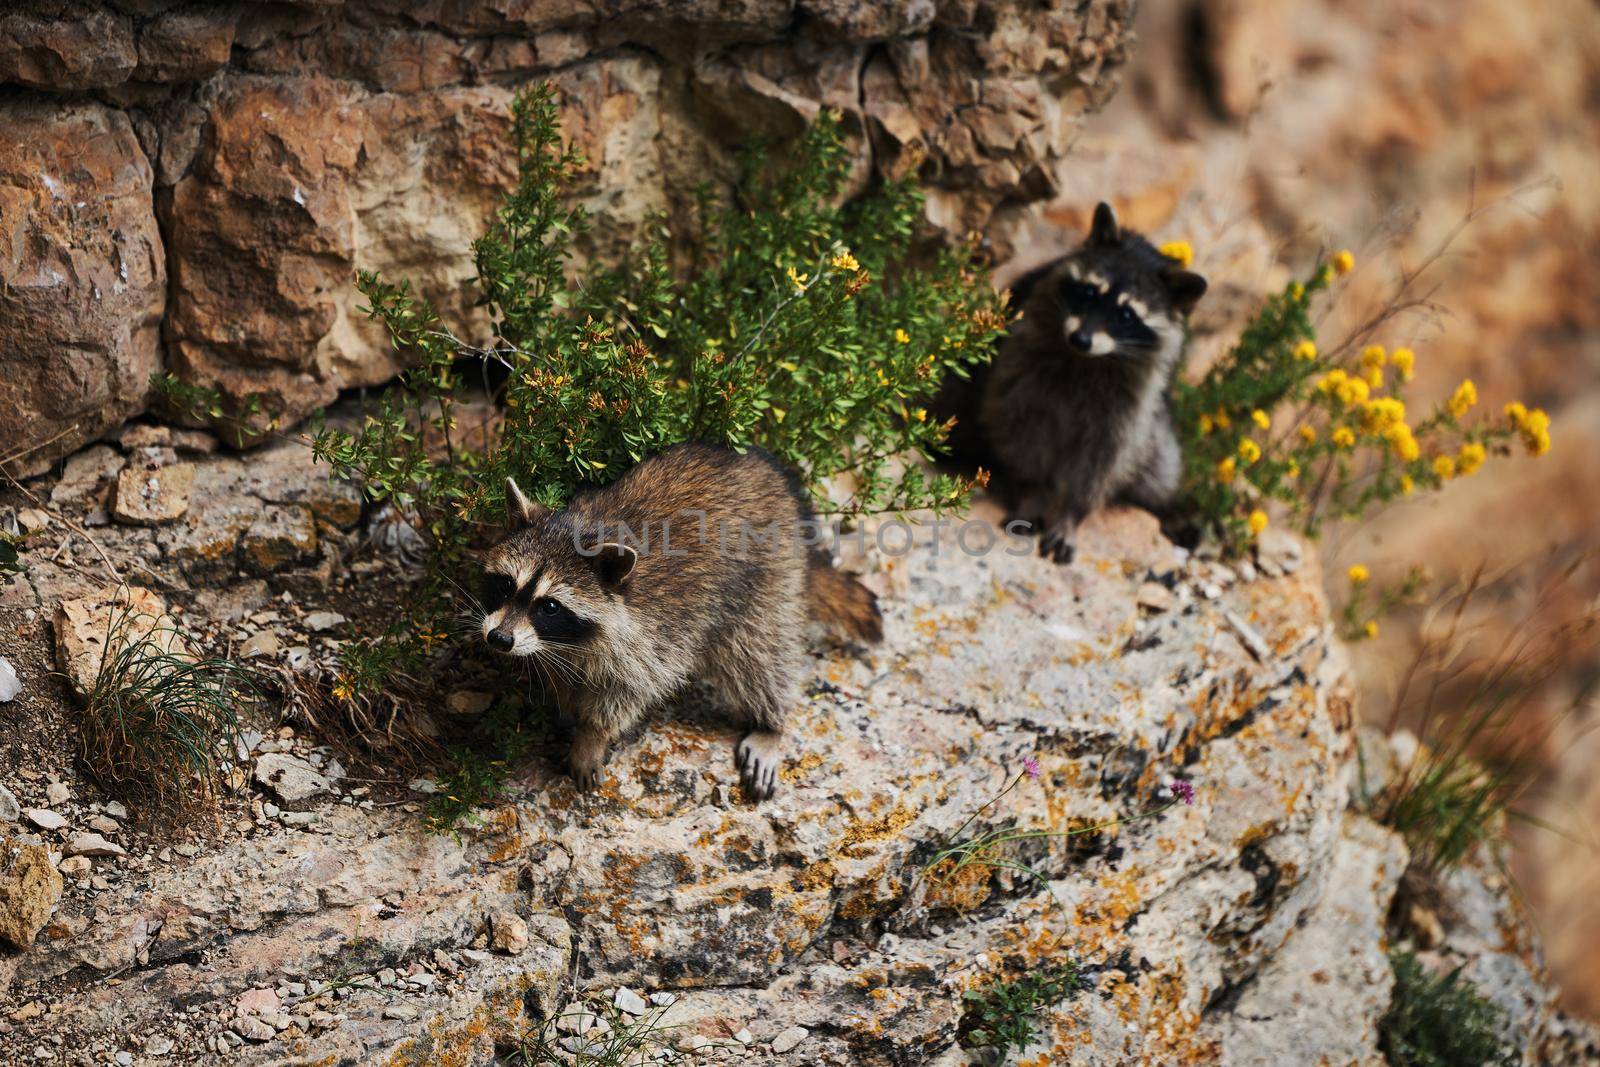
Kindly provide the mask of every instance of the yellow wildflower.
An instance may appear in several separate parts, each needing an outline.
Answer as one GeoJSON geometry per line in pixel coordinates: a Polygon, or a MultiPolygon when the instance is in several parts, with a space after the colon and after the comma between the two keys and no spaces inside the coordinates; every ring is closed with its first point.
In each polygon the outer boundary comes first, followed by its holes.
{"type": "Polygon", "coordinates": [[[1383,345],[1372,344],[1363,348],[1360,357],[1360,364],[1364,370],[1386,366],[1388,355],[1383,345]]]}
{"type": "Polygon", "coordinates": [[[1453,416],[1459,418],[1478,402],[1478,397],[1474,382],[1470,379],[1464,379],[1454,392],[1447,404],[1448,409],[1453,416]]]}
{"type": "Polygon", "coordinates": [[[1268,515],[1262,509],[1256,509],[1251,512],[1248,518],[1248,526],[1252,535],[1258,535],[1266,529],[1269,523],[1268,515]]]}
{"type": "Polygon", "coordinates": [[[1299,435],[1307,445],[1315,443],[1317,439],[1317,431],[1313,426],[1307,425],[1302,425],[1298,431],[1299,435]]]}
{"type": "Polygon", "coordinates": [[[909,343],[911,339],[909,334],[903,328],[896,328],[894,335],[894,340],[898,343],[903,345],[909,343]]]}
{"type": "Polygon", "coordinates": [[[332,692],[335,697],[341,701],[347,702],[351,700],[353,696],[353,688],[346,679],[341,678],[336,682],[332,688],[332,692]]]}
{"type": "Polygon", "coordinates": [[[1409,462],[1416,460],[1420,455],[1420,447],[1417,442],[1410,427],[1403,422],[1385,429],[1384,434],[1385,439],[1391,445],[1397,457],[1404,461],[1409,462]]]}
{"type": "Polygon", "coordinates": [[[1343,369],[1335,368],[1322,376],[1317,385],[1317,389],[1325,395],[1333,395],[1344,382],[1348,380],[1348,375],[1343,369]]]}
{"type": "Polygon", "coordinates": [[[1409,474],[1402,474],[1400,481],[1400,486],[1403,495],[1410,495],[1414,491],[1415,485],[1414,481],[1409,474]]]}
{"type": "Polygon", "coordinates": [[[1383,388],[1385,381],[1385,376],[1383,368],[1372,368],[1364,371],[1364,378],[1370,389],[1376,390],[1383,388]]]}
{"type": "Polygon", "coordinates": [[[1528,417],[1528,410],[1524,404],[1518,401],[1514,401],[1505,405],[1503,411],[1507,418],[1518,428],[1522,427],[1528,417]]]}
{"type": "Polygon", "coordinates": [[[1363,633],[1367,639],[1371,639],[1376,638],[1379,632],[1379,626],[1376,620],[1369,620],[1364,624],[1363,633]]]}
{"type": "Polygon", "coordinates": [[[1231,428],[1231,421],[1226,412],[1219,409],[1213,416],[1214,423],[1218,429],[1225,430],[1231,428]]]}
{"type": "Polygon", "coordinates": [[[1285,471],[1285,476],[1290,479],[1295,479],[1299,477],[1301,471],[1297,461],[1292,458],[1288,460],[1285,471]]]}
{"type": "Polygon", "coordinates": [[[1355,585],[1360,585],[1366,583],[1370,577],[1369,569],[1364,565],[1359,563],[1350,566],[1347,571],[1347,575],[1350,582],[1355,585]]]}
{"type": "Polygon", "coordinates": [[[831,261],[831,265],[835,270],[853,272],[859,270],[859,263],[847,248],[836,254],[831,261]]]}
{"type": "Polygon", "coordinates": [[[1351,407],[1364,403],[1370,395],[1370,388],[1366,380],[1346,376],[1338,385],[1336,389],[1336,394],[1342,406],[1351,407]]]}
{"type": "Polygon", "coordinates": [[[1486,449],[1481,443],[1473,442],[1467,442],[1462,445],[1456,458],[1457,471],[1463,476],[1470,475],[1481,467],[1486,458],[1486,449]]]}
{"type": "Polygon", "coordinates": [[[1205,414],[1201,414],[1198,419],[1198,427],[1200,432],[1203,436],[1208,435],[1213,431],[1214,423],[1210,415],[1205,414]]]}
{"type": "Polygon", "coordinates": [[[1415,362],[1415,354],[1411,349],[1402,347],[1395,350],[1390,357],[1390,361],[1397,370],[1402,382],[1407,382],[1413,379],[1415,362]]]}
{"type": "Polygon", "coordinates": [[[920,407],[914,410],[913,415],[918,422],[926,422],[928,413],[925,408],[920,408],[920,407]]]}
{"type": "Polygon", "coordinates": [[[1261,448],[1252,438],[1244,438],[1239,442],[1238,449],[1239,454],[1247,464],[1253,464],[1261,458],[1261,448]]]}
{"type": "Polygon", "coordinates": [[[1187,241],[1177,240],[1160,245],[1159,251],[1162,255],[1177,261],[1181,267],[1186,268],[1193,262],[1194,255],[1192,247],[1187,241]]]}
{"type": "Polygon", "coordinates": [[[1303,298],[1305,290],[1303,285],[1297,281],[1292,281],[1288,287],[1288,292],[1291,299],[1295,301],[1299,301],[1303,298]]]}
{"type": "Polygon", "coordinates": [[[1381,433],[1404,422],[1406,411],[1403,401],[1393,398],[1379,398],[1368,401],[1362,408],[1363,421],[1366,428],[1373,432],[1381,433]]]}
{"type": "Polygon", "coordinates": [[[1330,439],[1335,446],[1341,448],[1351,448],[1355,443],[1355,435],[1349,427],[1341,426],[1333,430],[1330,439]]]}
{"type": "Polygon", "coordinates": [[[1551,441],[1549,432],[1550,420],[1547,414],[1541,409],[1531,409],[1520,426],[1525,446],[1530,455],[1541,456],[1548,452],[1551,446],[1551,441]]]}
{"type": "Polygon", "coordinates": [[[1448,480],[1454,476],[1456,472],[1455,461],[1451,456],[1441,455],[1434,458],[1432,466],[1435,473],[1441,480],[1448,480]]]}
{"type": "Polygon", "coordinates": [[[1252,421],[1262,430],[1268,430],[1271,426],[1271,418],[1266,412],[1260,409],[1254,409],[1251,414],[1252,421]]]}
{"type": "Polygon", "coordinates": [[[1236,470],[1236,462],[1233,456],[1229,456],[1221,460],[1216,466],[1216,478],[1219,483],[1226,484],[1233,480],[1236,470]]]}
{"type": "Polygon", "coordinates": [[[1331,264],[1335,272],[1340,275],[1348,274],[1354,269],[1355,260],[1351,252],[1347,250],[1340,250],[1334,254],[1331,260],[1331,264]]]}
{"type": "Polygon", "coordinates": [[[804,292],[806,288],[806,284],[808,275],[797,271],[795,267],[789,267],[786,272],[787,276],[791,283],[795,288],[797,292],[804,292]]]}
{"type": "Polygon", "coordinates": [[[1315,359],[1317,355],[1317,349],[1316,344],[1311,340],[1307,339],[1301,341],[1294,347],[1293,354],[1295,358],[1304,361],[1310,361],[1315,359]]]}

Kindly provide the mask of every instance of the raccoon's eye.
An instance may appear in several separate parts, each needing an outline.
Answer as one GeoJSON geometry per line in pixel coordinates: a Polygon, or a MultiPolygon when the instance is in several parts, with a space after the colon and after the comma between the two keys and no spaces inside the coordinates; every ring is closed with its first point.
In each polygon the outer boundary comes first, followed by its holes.
{"type": "Polygon", "coordinates": [[[545,597],[535,603],[535,610],[540,614],[546,616],[553,616],[557,614],[561,611],[561,606],[560,602],[553,598],[545,597]]]}
{"type": "Polygon", "coordinates": [[[512,596],[516,588],[514,579],[507,575],[496,573],[485,574],[483,581],[484,596],[486,602],[496,606],[502,604],[512,596]]]}
{"type": "Polygon", "coordinates": [[[1091,300],[1096,292],[1086,283],[1074,280],[1068,280],[1062,284],[1061,292],[1064,299],[1074,303],[1082,303],[1091,300]]]}
{"type": "Polygon", "coordinates": [[[1126,325],[1131,325],[1138,322],[1138,316],[1130,307],[1124,305],[1119,308],[1118,315],[1119,322],[1126,325]]]}

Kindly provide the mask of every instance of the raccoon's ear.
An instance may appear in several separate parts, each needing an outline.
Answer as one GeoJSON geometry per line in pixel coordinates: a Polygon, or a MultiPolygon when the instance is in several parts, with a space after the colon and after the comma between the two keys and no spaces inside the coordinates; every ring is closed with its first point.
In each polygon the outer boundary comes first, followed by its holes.
{"type": "Polygon", "coordinates": [[[542,505],[529,500],[512,477],[507,477],[506,483],[507,517],[512,524],[519,522],[524,525],[529,524],[545,515],[548,510],[542,505]]]}
{"type": "Polygon", "coordinates": [[[1100,202],[1094,210],[1090,231],[1086,243],[1090,246],[1106,246],[1120,243],[1122,235],[1112,207],[1107,202],[1100,202]]]}
{"type": "Polygon", "coordinates": [[[1166,284],[1171,302],[1175,308],[1185,315],[1189,314],[1207,289],[1207,282],[1205,278],[1195,273],[1182,270],[1172,270],[1166,276],[1166,284]]]}
{"type": "Polygon", "coordinates": [[[608,588],[614,588],[622,583],[632,572],[637,561],[637,553],[633,548],[621,543],[609,542],[597,545],[590,557],[591,562],[601,583],[608,588]]]}

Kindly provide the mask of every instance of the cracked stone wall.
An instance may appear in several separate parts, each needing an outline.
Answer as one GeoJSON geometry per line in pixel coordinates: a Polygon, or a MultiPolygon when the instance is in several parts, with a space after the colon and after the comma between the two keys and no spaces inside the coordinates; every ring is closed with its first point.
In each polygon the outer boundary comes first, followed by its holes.
{"type": "Polygon", "coordinates": [[[249,400],[292,420],[331,401],[340,390],[385,382],[397,369],[386,340],[358,314],[353,272],[372,267],[411,277],[452,321],[472,323],[470,246],[513,176],[505,145],[507,104],[516,87],[547,78],[560,88],[564,129],[589,160],[574,193],[596,217],[588,254],[616,258],[654,212],[681,219],[696,184],[728,173],[732,146],[755,135],[793,135],[822,106],[843,111],[861,177],[918,167],[930,187],[929,219],[951,234],[987,226],[1050,194],[1074,124],[1113,92],[1126,46],[1132,0],[1032,3],[1015,0],[735,0],[554,2],[349,0],[259,3],[164,0],[20,0],[0,17],[0,426],[17,427],[0,456],[13,473],[35,473],[146,406],[149,375],[159,367],[222,392],[231,411],[249,400]]]}

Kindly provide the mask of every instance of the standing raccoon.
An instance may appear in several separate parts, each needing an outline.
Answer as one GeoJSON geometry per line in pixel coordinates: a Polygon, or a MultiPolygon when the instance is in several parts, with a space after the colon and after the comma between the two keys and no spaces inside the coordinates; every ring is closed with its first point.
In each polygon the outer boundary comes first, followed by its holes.
{"type": "Polygon", "coordinates": [[[1021,310],[988,371],[979,400],[979,419],[984,441],[1014,515],[1035,525],[1041,534],[1040,553],[1062,564],[1074,559],[1076,527],[1092,512],[1112,499],[1124,499],[1158,512],[1169,504],[1178,486],[1182,462],[1170,408],[1169,388],[1182,351],[1186,317],[1206,290],[1206,281],[1162,254],[1141,236],[1120,228],[1109,205],[1099,204],[1084,247],[1024,276],[1013,289],[1013,305],[1021,310]]]}
{"type": "Polygon", "coordinates": [[[576,723],[568,765],[580,788],[598,784],[609,745],[650,709],[695,680],[706,680],[751,728],[735,752],[745,789],[758,801],[774,792],[785,720],[796,702],[808,615],[864,642],[881,641],[883,625],[874,595],[850,575],[840,572],[805,533],[815,529],[811,510],[798,480],[770,454],[687,443],[643,461],[610,486],[581,493],[560,513],[529,502],[513,482],[507,484],[510,509],[522,525],[487,553],[483,629],[486,642],[501,653],[534,658],[548,678],[563,715],[576,723]]]}

